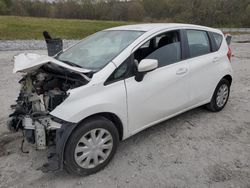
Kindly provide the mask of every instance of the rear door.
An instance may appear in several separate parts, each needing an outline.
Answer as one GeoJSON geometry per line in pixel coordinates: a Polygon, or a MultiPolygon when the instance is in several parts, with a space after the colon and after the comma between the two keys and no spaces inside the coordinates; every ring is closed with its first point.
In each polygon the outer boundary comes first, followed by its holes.
{"type": "Polygon", "coordinates": [[[186,43],[189,57],[188,60],[190,74],[189,78],[190,92],[190,102],[189,106],[193,106],[208,101],[211,96],[211,93],[214,89],[217,84],[218,70],[219,57],[214,51],[212,45],[212,40],[207,31],[199,30],[194,30],[188,29],[190,30],[186,30],[186,43]]]}

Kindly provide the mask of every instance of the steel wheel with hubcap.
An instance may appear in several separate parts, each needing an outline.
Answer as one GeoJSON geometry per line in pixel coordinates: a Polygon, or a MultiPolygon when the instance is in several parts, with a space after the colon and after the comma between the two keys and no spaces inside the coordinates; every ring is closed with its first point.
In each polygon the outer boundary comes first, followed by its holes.
{"type": "Polygon", "coordinates": [[[82,137],[79,141],[75,149],[75,160],[77,164],[83,168],[87,168],[90,169],[95,167],[102,163],[107,159],[111,152],[113,147],[113,140],[111,134],[106,130],[102,128],[97,128],[99,129],[94,129],[88,132],[84,135],[82,137]]]}
{"type": "Polygon", "coordinates": [[[207,109],[213,112],[217,112],[222,110],[225,106],[228,100],[230,92],[230,82],[226,79],[222,79],[217,86],[214,93],[210,103],[206,105],[207,109]]]}
{"type": "Polygon", "coordinates": [[[223,107],[227,100],[229,92],[228,86],[226,84],[222,84],[224,85],[221,85],[217,93],[216,102],[217,106],[219,107],[223,107]]]}
{"type": "Polygon", "coordinates": [[[65,147],[64,158],[64,166],[67,171],[74,174],[81,175],[87,175],[92,174],[100,170],[106,166],[110,161],[114,155],[118,145],[119,141],[119,135],[117,129],[113,123],[113,122],[105,118],[100,116],[95,117],[87,120],[81,123],[72,133],[69,138],[65,147]]]}

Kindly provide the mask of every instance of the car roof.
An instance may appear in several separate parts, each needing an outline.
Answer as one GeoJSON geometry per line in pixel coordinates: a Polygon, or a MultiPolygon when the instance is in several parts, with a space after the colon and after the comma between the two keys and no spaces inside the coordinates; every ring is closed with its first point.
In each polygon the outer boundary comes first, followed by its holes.
{"type": "Polygon", "coordinates": [[[159,31],[163,29],[177,28],[181,28],[198,29],[206,30],[210,31],[219,32],[219,30],[203,26],[190,24],[186,24],[170,23],[149,23],[147,24],[140,24],[128,25],[120,26],[108,29],[106,30],[119,30],[142,31],[147,32],[152,30],[156,31],[159,30],[159,31]]]}

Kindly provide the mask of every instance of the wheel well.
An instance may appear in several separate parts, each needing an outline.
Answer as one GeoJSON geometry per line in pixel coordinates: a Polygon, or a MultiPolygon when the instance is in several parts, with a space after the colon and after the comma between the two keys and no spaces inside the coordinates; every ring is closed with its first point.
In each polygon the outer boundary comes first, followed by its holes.
{"type": "Polygon", "coordinates": [[[123,138],[123,126],[121,121],[119,117],[116,115],[112,113],[108,112],[104,112],[100,113],[94,114],[83,119],[81,122],[86,120],[87,119],[92,118],[96,116],[101,116],[106,118],[113,122],[117,129],[119,134],[119,139],[122,140],[123,138]]]}
{"type": "Polygon", "coordinates": [[[227,75],[222,78],[225,79],[229,81],[231,87],[232,79],[233,78],[229,75],[227,75]]]}

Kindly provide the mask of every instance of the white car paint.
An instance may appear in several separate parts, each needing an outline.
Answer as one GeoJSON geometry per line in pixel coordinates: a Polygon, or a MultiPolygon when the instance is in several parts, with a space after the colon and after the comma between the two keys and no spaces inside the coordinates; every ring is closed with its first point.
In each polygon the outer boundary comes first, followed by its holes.
{"type": "MultiPolygon", "coordinates": [[[[109,112],[117,115],[120,119],[124,127],[124,134],[127,129],[128,122],[127,109],[126,90],[124,80],[105,86],[104,85],[105,80],[103,80],[103,77],[109,77],[103,73],[102,74],[102,70],[94,75],[90,82],[86,85],[69,91],[70,95],[64,102],[51,112],[51,116],[52,115],[59,118],[69,122],[77,123],[83,119],[83,117],[87,117],[94,114],[105,112],[109,112]]],[[[112,73],[116,68],[112,62],[105,67],[105,71],[112,73]]]]}
{"type": "Polygon", "coordinates": [[[50,57],[46,55],[42,55],[30,53],[23,53],[16,56],[14,56],[14,66],[13,73],[22,72],[30,72],[36,69],[37,69],[43,65],[48,63],[52,63],[68,69],[74,72],[83,73],[87,73],[91,71],[86,69],[71,66],[61,62],[52,57],[50,57]]]}
{"type": "Polygon", "coordinates": [[[146,59],[142,60],[138,66],[138,72],[145,72],[153,70],[157,68],[158,66],[158,60],[152,59],[146,59]]]}
{"type": "Polygon", "coordinates": [[[177,75],[176,72],[183,67],[187,67],[187,61],[181,62],[159,68],[154,71],[148,73],[145,77],[142,82],[138,82],[132,77],[125,80],[127,90],[128,104],[129,128],[129,132],[137,132],[145,127],[147,127],[158,120],[162,119],[178,112],[183,109],[187,108],[188,96],[188,76],[187,72],[182,75],[177,75]]]}
{"type": "MultiPolygon", "coordinates": [[[[181,24],[138,24],[140,25],[121,26],[107,30],[134,30],[145,31],[145,33],[138,38],[102,69],[94,74],[92,78],[88,84],[78,88],[69,91],[70,94],[68,98],[51,112],[52,115],[66,121],[77,123],[89,116],[99,113],[106,112],[113,113],[121,120],[123,127],[123,140],[134,134],[148,127],[188,110],[210,102],[214,90],[221,78],[226,75],[232,75],[232,69],[227,56],[228,47],[224,38],[220,51],[197,57],[184,60],[177,63],[162,67],[146,74],[142,82],[137,82],[133,76],[124,80],[121,80],[108,85],[104,84],[107,79],[113,72],[118,67],[136,50],[145,42],[149,39],[163,32],[180,29],[193,29],[213,32],[223,34],[219,30],[211,28],[193,25],[181,24]]],[[[29,65],[22,67],[16,65],[14,72],[31,68],[29,65]]],[[[38,65],[48,62],[59,63],[52,58],[48,58],[44,61],[38,65]]],[[[73,67],[67,68],[84,73],[88,71],[73,67]]]]}

